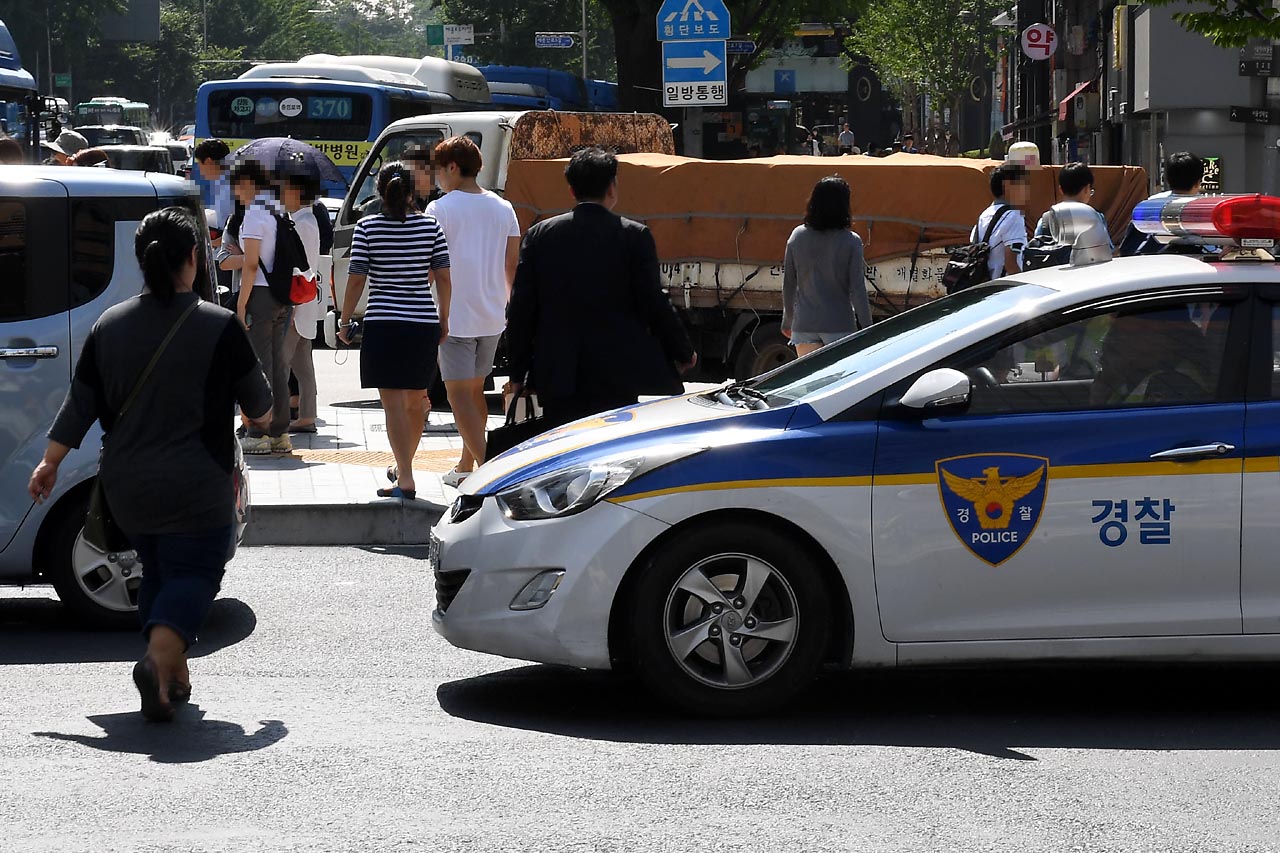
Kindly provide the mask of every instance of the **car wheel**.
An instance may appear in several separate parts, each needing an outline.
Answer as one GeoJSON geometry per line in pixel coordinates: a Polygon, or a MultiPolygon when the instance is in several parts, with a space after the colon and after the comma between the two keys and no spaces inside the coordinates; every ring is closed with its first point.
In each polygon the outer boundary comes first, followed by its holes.
{"type": "Polygon", "coordinates": [[[795,359],[796,353],[782,333],[780,323],[762,323],[740,343],[734,366],[734,376],[736,380],[743,381],[773,370],[795,359]]]}
{"type": "Polygon", "coordinates": [[[135,551],[105,553],[86,542],[83,536],[84,520],[88,505],[87,497],[78,500],[60,513],[48,553],[50,561],[48,577],[62,603],[79,623],[96,628],[119,630],[138,628],[137,604],[142,577],[142,566],[135,551]]]}
{"type": "Polygon", "coordinates": [[[829,630],[827,592],[810,549],[770,529],[741,522],[726,522],[692,530],[665,544],[646,567],[636,587],[632,613],[632,634],[637,671],[650,688],[670,702],[690,712],[717,715],[751,715],[769,712],[783,705],[810,682],[820,665],[829,630]]]}

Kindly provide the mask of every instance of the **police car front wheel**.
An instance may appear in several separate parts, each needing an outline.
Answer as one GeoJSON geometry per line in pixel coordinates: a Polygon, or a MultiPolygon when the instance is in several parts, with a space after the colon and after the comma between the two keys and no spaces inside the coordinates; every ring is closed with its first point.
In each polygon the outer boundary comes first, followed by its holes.
{"type": "Polygon", "coordinates": [[[828,594],[809,548],[767,528],[735,521],[691,529],[664,545],[649,562],[636,588],[631,624],[637,670],[648,685],[673,704],[698,713],[725,715],[760,714],[780,707],[808,684],[820,665],[829,627],[828,594]]]}

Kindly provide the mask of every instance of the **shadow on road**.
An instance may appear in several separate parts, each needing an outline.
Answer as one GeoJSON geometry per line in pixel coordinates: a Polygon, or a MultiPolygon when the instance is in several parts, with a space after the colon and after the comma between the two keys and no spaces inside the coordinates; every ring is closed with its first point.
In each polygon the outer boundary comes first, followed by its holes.
{"type": "Polygon", "coordinates": [[[680,716],[659,705],[638,682],[610,674],[544,666],[529,666],[442,684],[436,693],[441,707],[450,715],[483,723],[582,738],[626,743],[831,745],[953,748],[1005,759],[1036,760],[1023,749],[1220,750],[1280,750],[1280,705],[1265,687],[1280,674],[1278,667],[1213,667],[1204,666],[1001,669],[897,672],[840,673],[823,677],[790,708],[772,717],[731,720],[680,716]]]}
{"type": "Polygon", "coordinates": [[[257,732],[249,733],[238,723],[205,719],[205,711],[195,704],[180,707],[173,722],[165,724],[147,723],[138,712],[89,716],[89,720],[105,732],[101,737],[53,732],[33,732],[35,736],[78,744],[107,752],[128,753],[149,756],[151,761],[171,764],[198,763],[224,755],[254,751],[270,747],[288,735],[288,728],[279,720],[261,720],[257,732]]]}
{"type": "MultiPolygon", "coordinates": [[[[112,632],[88,630],[77,627],[67,615],[65,609],[54,599],[17,598],[0,600],[0,665],[26,664],[113,662],[135,661],[144,653],[145,645],[138,631],[133,630],[112,632]]],[[[234,597],[215,600],[199,640],[189,651],[189,657],[202,657],[236,644],[249,637],[257,627],[256,615],[249,605],[234,597]]]]}

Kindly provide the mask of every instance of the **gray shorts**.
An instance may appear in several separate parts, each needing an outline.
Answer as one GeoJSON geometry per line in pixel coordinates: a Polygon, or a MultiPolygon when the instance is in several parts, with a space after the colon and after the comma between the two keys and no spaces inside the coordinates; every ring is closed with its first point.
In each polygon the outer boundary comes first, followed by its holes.
{"type": "Polygon", "coordinates": [[[476,337],[456,337],[451,335],[439,346],[438,359],[441,377],[445,382],[473,379],[487,377],[492,369],[500,335],[476,337]]]}
{"type": "Polygon", "coordinates": [[[793,345],[802,344],[817,344],[826,345],[834,343],[853,333],[853,331],[841,332],[793,332],[790,340],[793,345]]]}

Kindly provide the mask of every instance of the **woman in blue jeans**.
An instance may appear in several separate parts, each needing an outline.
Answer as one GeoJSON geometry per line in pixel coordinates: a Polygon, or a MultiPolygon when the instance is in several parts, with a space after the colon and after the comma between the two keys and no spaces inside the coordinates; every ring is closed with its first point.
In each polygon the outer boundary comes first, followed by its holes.
{"type": "Polygon", "coordinates": [[[135,234],[135,251],[146,285],[143,294],[104,311],[84,344],[68,394],[50,431],[48,449],[30,478],[29,491],[36,502],[48,499],[55,487],[59,463],[82,441],[95,420],[101,422],[104,434],[99,474],[113,519],[136,549],[144,570],[138,606],[148,651],[132,670],[146,719],[165,722],[174,716],[174,703],[188,700],[191,686],[186,657],[218,591],[233,541],[235,505],[233,416],[236,402],[260,428],[271,417],[272,395],[243,327],[232,312],[200,299],[193,288],[198,272],[200,235],[195,218],[183,208],[172,207],[146,215],[135,234]],[[174,346],[163,344],[175,328],[174,346]]]}

